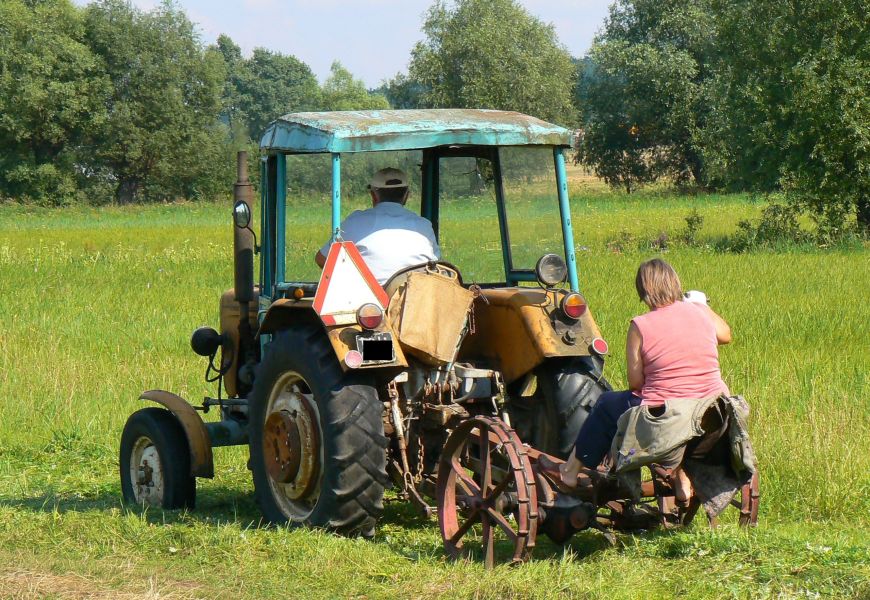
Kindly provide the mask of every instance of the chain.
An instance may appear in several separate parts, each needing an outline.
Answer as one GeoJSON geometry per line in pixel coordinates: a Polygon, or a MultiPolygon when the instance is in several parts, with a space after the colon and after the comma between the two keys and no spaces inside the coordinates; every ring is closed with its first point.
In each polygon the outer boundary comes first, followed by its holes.
{"type": "MultiPolygon", "coordinates": [[[[474,306],[474,302],[472,302],[468,312],[468,327],[469,333],[473,335],[476,331],[475,313],[474,306]]],[[[482,288],[477,284],[473,284],[468,287],[469,291],[473,293],[474,300],[481,299],[488,305],[489,301],[484,294],[483,296],[482,288]]]]}
{"type": "Polygon", "coordinates": [[[413,480],[418,484],[422,481],[424,473],[424,454],[423,437],[422,432],[417,434],[417,461],[416,472],[413,480]]]}

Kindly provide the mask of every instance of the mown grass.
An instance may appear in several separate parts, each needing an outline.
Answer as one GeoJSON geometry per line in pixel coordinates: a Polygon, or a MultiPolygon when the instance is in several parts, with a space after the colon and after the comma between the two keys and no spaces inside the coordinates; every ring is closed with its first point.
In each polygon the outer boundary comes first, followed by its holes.
{"type": "MultiPolygon", "coordinates": [[[[135,399],[144,388],[169,388],[194,401],[213,390],[201,382],[205,364],[188,349],[188,333],[199,324],[216,324],[218,293],[232,284],[229,203],[98,209],[51,210],[0,206],[0,581],[0,596],[261,597],[301,595],[311,597],[530,597],[633,598],[681,595],[687,598],[756,597],[870,597],[870,353],[866,301],[870,289],[869,248],[829,251],[801,248],[741,254],[715,252],[716,241],[734,232],[738,220],[757,217],[761,206],[744,195],[676,197],[661,193],[627,196],[573,189],[573,216],[581,286],[612,349],[606,375],[618,386],[624,384],[624,338],[628,320],[642,309],[633,291],[634,268],[651,253],[641,241],[667,236],[665,255],[677,268],[687,287],[704,290],[733,327],[737,340],[720,352],[726,381],[753,404],[752,435],[761,462],[763,499],[760,528],[746,533],[729,523],[712,533],[700,522],[688,532],[621,536],[613,549],[597,533],[581,533],[564,550],[542,540],[531,565],[486,573],[477,562],[448,563],[442,555],[436,522],[419,519],[406,504],[391,503],[374,541],[349,540],[314,531],[260,528],[243,448],[216,450],[217,478],[199,483],[198,509],[190,513],[129,510],[120,505],[116,447],[124,420],[142,404],[135,399]],[[705,218],[697,248],[676,242],[693,207],[705,218]]],[[[454,223],[445,240],[445,257],[481,279],[495,276],[501,252],[485,239],[493,230],[484,205],[454,207],[454,223]]],[[[327,234],[325,206],[303,201],[288,221],[289,259],[302,279],[317,274],[310,259],[327,234]]],[[[558,225],[531,203],[517,208],[516,251],[559,237],[558,225]]]]}

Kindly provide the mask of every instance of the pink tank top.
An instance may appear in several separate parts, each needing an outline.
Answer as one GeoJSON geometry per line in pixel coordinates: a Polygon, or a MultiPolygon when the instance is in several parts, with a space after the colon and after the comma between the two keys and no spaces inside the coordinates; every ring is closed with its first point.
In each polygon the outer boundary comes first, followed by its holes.
{"type": "Polygon", "coordinates": [[[730,395],[720,373],[715,325],[704,307],[692,303],[679,301],[667,306],[655,309],[633,319],[641,334],[641,357],[643,362],[644,384],[641,392],[642,404],[659,405],[670,399],[700,399],[723,394],[730,395]]]}

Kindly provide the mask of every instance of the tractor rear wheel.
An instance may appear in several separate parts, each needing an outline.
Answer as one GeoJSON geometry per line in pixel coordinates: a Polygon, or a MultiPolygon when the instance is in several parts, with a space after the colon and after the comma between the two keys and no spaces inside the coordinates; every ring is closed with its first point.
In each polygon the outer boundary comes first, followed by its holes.
{"type": "Polygon", "coordinates": [[[566,457],[575,443],[579,431],[601,394],[611,389],[609,383],[600,375],[596,377],[595,369],[585,361],[571,360],[546,362],[537,371],[537,392],[542,408],[537,411],[535,425],[530,442],[533,447],[549,454],[562,458],[566,457]]]}
{"type": "Polygon", "coordinates": [[[149,407],[135,412],[128,418],[121,436],[120,451],[120,474],[123,499],[128,504],[152,506],[167,509],[194,508],[196,489],[195,479],[190,472],[190,450],[185,433],[175,416],[165,408],[149,407]]]}
{"type": "Polygon", "coordinates": [[[383,406],[372,384],[356,374],[343,374],[320,323],[309,323],[277,334],[265,350],[250,398],[250,461],[257,502],[269,522],[322,527],[347,535],[372,535],[376,521],[383,508],[383,493],[387,482],[386,463],[387,439],[384,434],[382,416],[383,406]]]}

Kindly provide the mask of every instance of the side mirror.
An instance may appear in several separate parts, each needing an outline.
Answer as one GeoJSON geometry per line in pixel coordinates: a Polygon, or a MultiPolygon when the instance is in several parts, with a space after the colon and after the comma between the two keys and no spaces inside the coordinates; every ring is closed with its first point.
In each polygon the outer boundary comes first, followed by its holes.
{"type": "Polygon", "coordinates": [[[249,206],[242,200],[236,202],[233,208],[233,218],[235,226],[241,229],[247,228],[250,224],[252,215],[249,206]]]}

